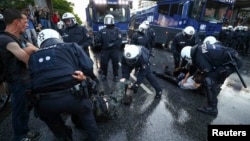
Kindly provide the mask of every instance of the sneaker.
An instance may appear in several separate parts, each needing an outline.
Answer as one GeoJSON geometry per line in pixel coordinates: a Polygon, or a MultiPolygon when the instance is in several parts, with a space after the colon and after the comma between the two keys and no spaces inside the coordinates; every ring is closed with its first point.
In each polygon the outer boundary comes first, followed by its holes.
{"type": "Polygon", "coordinates": [[[203,113],[206,114],[214,116],[217,116],[218,112],[218,109],[217,108],[207,107],[202,107],[197,109],[198,111],[203,113]]]}
{"type": "Polygon", "coordinates": [[[38,132],[28,132],[26,136],[27,137],[22,138],[21,141],[32,141],[36,140],[40,137],[40,133],[38,132]]]}
{"type": "Polygon", "coordinates": [[[161,99],[162,93],[162,91],[158,91],[157,93],[156,91],[155,99],[161,99]]]}

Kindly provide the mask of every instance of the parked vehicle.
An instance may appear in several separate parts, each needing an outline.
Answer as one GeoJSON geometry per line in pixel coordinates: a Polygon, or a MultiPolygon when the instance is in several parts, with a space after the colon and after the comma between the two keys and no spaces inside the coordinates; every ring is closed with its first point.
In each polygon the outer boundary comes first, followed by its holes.
{"type": "MultiPolygon", "coordinates": [[[[115,20],[115,25],[121,29],[123,38],[123,42],[124,44],[127,43],[127,32],[129,27],[130,15],[130,8],[132,8],[132,1],[128,0],[89,0],[89,3],[86,9],[86,14],[87,24],[90,30],[91,31],[92,31],[94,39],[95,39],[96,33],[100,30],[105,27],[104,22],[104,18],[106,14],[110,14],[114,16],[115,20]]],[[[93,46],[100,46],[100,43],[95,42],[95,40],[93,40],[93,46]]]]}
{"type": "Polygon", "coordinates": [[[130,29],[133,30],[137,29],[138,25],[144,21],[144,20],[148,20],[150,23],[150,27],[154,29],[156,33],[156,43],[161,44],[165,48],[169,48],[176,33],[180,32],[187,26],[193,26],[201,39],[203,39],[207,36],[212,35],[217,37],[222,28],[223,23],[231,16],[234,3],[234,0],[157,0],[156,4],[146,9],[145,8],[137,10],[133,13],[130,22],[130,29]]]}

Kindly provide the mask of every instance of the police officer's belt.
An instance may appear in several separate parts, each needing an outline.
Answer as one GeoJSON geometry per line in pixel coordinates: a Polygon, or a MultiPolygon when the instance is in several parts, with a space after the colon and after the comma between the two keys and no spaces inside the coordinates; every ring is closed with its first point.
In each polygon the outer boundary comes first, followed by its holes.
{"type": "Polygon", "coordinates": [[[45,99],[49,99],[58,98],[66,95],[73,94],[77,91],[72,87],[72,88],[67,89],[63,90],[60,90],[51,92],[41,93],[37,93],[35,94],[36,100],[45,99]]]}

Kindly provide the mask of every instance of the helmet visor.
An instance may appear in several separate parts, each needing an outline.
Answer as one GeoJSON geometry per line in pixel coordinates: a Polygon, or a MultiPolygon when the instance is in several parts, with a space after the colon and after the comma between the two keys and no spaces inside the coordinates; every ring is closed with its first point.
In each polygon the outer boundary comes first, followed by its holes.
{"type": "Polygon", "coordinates": [[[192,64],[192,59],[188,57],[185,56],[184,59],[185,60],[190,64],[192,64]]]}
{"type": "Polygon", "coordinates": [[[137,63],[138,59],[138,57],[131,59],[125,58],[127,59],[125,59],[127,64],[132,65],[136,63],[137,63]]]}
{"type": "Polygon", "coordinates": [[[193,35],[190,35],[184,32],[184,37],[187,39],[191,39],[193,35]]]}
{"type": "Polygon", "coordinates": [[[104,18],[104,24],[111,25],[109,24],[114,24],[113,18],[109,17],[105,17],[107,18],[104,18]]]}

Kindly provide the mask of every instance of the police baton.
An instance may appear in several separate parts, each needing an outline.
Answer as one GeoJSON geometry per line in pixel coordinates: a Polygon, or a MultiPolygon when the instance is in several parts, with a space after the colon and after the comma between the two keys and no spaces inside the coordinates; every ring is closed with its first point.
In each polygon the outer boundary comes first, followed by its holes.
{"type": "Polygon", "coordinates": [[[245,82],[239,72],[239,70],[237,66],[236,61],[234,60],[229,52],[227,52],[228,55],[231,60],[230,62],[223,64],[226,65],[231,64],[235,70],[237,74],[240,79],[240,80],[242,83],[245,89],[246,87],[247,89],[247,86],[245,82]]]}

